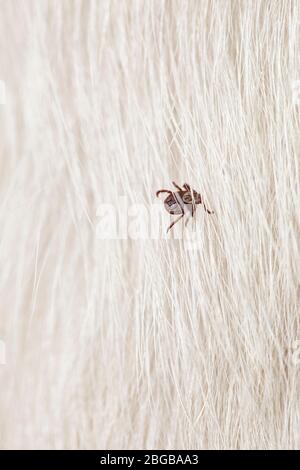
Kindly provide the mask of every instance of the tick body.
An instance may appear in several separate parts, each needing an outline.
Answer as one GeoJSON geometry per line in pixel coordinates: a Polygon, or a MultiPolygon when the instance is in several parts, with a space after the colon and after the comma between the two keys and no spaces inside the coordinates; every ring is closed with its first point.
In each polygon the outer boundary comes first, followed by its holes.
{"type": "MultiPolygon", "coordinates": [[[[166,190],[168,189],[162,189],[156,192],[157,197],[162,193],[168,193],[168,195],[164,201],[164,206],[168,213],[172,215],[180,215],[177,219],[171,223],[167,230],[167,232],[182,218],[187,214],[194,216],[196,209],[196,205],[203,204],[204,210],[209,214],[213,214],[213,211],[208,210],[205,205],[202,199],[201,195],[191,188],[188,184],[184,184],[182,188],[174,182],[172,182],[176,189],[176,191],[166,190]]],[[[187,219],[187,223],[189,219],[187,219]]]]}

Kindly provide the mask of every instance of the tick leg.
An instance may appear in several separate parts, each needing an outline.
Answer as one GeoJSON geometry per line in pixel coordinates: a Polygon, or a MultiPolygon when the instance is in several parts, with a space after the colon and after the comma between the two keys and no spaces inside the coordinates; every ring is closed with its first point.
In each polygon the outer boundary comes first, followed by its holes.
{"type": "Polygon", "coordinates": [[[176,220],[172,222],[170,226],[168,227],[167,232],[168,234],[168,231],[181,219],[184,215],[184,211],[176,220]]]}
{"type": "Polygon", "coordinates": [[[191,187],[189,185],[185,183],[183,186],[187,191],[191,191],[191,187]]]}
{"type": "Polygon", "coordinates": [[[164,189],[162,189],[156,192],[156,196],[158,197],[160,193],[167,193],[172,194],[172,191],[164,189]]]}
{"type": "Polygon", "coordinates": [[[188,213],[187,218],[187,219],[185,223],[185,225],[186,227],[190,219],[190,215],[188,213]]]}
{"type": "Polygon", "coordinates": [[[172,180],[172,184],[180,191],[182,191],[182,189],[178,184],[173,181],[172,180]]]}
{"type": "Polygon", "coordinates": [[[211,211],[207,209],[204,203],[203,202],[204,210],[209,214],[214,214],[214,211],[211,211]]]}
{"type": "Polygon", "coordinates": [[[185,225],[186,227],[188,223],[191,218],[193,218],[196,211],[196,208],[194,204],[193,203],[191,210],[191,212],[188,212],[187,215],[187,219],[185,223],[185,225]]]}

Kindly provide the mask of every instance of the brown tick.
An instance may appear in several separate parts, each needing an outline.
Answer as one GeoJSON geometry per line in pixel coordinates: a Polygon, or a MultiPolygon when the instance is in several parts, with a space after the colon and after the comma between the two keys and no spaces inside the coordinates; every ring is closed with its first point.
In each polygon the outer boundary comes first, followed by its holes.
{"type": "MultiPolygon", "coordinates": [[[[204,210],[209,214],[213,214],[214,212],[207,209],[202,199],[201,195],[191,188],[188,184],[184,184],[182,188],[173,181],[173,184],[177,190],[176,192],[165,189],[162,189],[156,192],[156,196],[158,197],[160,193],[168,193],[168,195],[164,201],[164,206],[168,213],[175,215],[180,215],[176,220],[172,222],[170,226],[168,227],[167,232],[187,213],[192,215],[193,218],[196,208],[196,204],[203,204],[204,210]]],[[[187,224],[189,219],[187,219],[186,224],[187,224]]]]}

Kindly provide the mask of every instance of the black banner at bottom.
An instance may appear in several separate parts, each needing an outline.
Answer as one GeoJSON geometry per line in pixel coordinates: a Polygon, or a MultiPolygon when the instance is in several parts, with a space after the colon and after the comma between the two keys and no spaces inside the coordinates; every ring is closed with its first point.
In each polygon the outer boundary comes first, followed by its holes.
{"type": "Polygon", "coordinates": [[[37,464],[44,467],[52,468],[58,465],[70,465],[74,467],[79,466],[87,465],[95,467],[108,466],[120,466],[125,469],[130,468],[132,469],[142,467],[146,468],[150,465],[166,465],[192,467],[214,463],[226,464],[255,463],[270,463],[273,459],[278,463],[287,464],[290,458],[297,458],[296,451],[242,451],[226,450],[216,451],[211,450],[203,451],[192,450],[190,451],[146,451],[141,450],[135,451],[71,450],[36,450],[27,450],[14,451],[8,450],[6,451],[0,451],[0,464],[31,465],[37,464]]]}

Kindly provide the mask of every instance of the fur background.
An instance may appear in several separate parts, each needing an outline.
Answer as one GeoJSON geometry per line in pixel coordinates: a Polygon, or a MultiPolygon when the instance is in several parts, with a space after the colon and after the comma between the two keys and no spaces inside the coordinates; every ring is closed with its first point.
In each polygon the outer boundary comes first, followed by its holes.
{"type": "MultiPolygon", "coordinates": [[[[271,449],[300,447],[299,260],[299,82],[299,0],[0,0],[0,77],[2,81],[0,171],[0,258],[1,417],[0,448],[103,449],[271,449]],[[201,193],[216,215],[206,215],[201,206],[197,209],[196,235],[191,248],[186,244],[194,226],[178,224],[173,234],[156,239],[101,240],[97,235],[98,207],[105,202],[119,208],[120,195],[126,197],[129,204],[159,204],[154,192],[163,187],[170,188],[172,180],[189,183],[201,193]]],[[[162,234],[169,224],[166,212],[162,212],[162,234]]]]}

